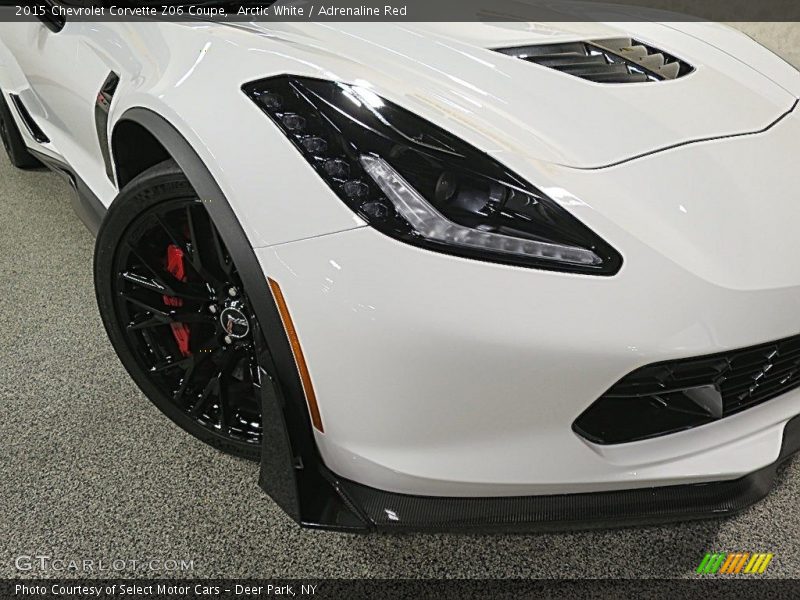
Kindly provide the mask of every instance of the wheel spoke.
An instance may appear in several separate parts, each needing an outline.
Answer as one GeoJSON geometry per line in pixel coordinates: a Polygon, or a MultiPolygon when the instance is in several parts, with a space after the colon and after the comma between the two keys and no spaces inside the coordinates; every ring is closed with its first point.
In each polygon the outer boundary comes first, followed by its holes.
{"type": "Polygon", "coordinates": [[[218,409],[217,424],[220,430],[224,431],[228,431],[227,418],[227,392],[222,390],[226,389],[221,378],[218,381],[217,389],[218,403],[218,409]]]}
{"type": "Polygon", "coordinates": [[[198,225],[193,217],[192,210],[192,205],[188,205],[185,210],[189,232],[191,251],[190,257],[193,264],[200,273],[204,268],[204,262],[201,256],[201,246],[198,234],[198,225]]]}
{"type": "Polygon", "coordinates": [[[216,355],[221,349],[219,343],[215,342],[216,336],[212,334],[201,346],[202,350],[198,353],[192,355],[184,376],[178,388],[173,395],[173,398],[176,403],[180,402],[184,397],[189,385],[194,378],[196,371],[205,363],[216,355]]]}
{"type": "Polygon", "coordinates": [[[219,404],[218,425],[224,431],[228,431],[232,408],[230,404],[229,381],[230,373],[238,361],[238,354],[231,350],[226,359],[224,364],[220,371],[218,378],[219,382],[218,387],[218,400],[219,404]]]}
{"type": "Polygon", "coordinates": [[[148,317],[140,320],[129,323],[126,328],[127,330],[132,331],[161,326],[164,326],[168,324],[162,320],[154,317],[148,317]]]}
{"type": "Polygon", "coordinates": [[[192,379],[195,371],[198,366],[198,359],[193,355],[189,357],[188,367],[185,372],[180,385],[173,395],[173,398],[176,403],[180,402],[183,398],[188,386],[192,379]]]}
{"type": "Polygon", "coordinates": [[[176,368],[183,368],[195,361],[193,355],[179,360],[168,360],[157,363],[150,369],[150,373],[161,373],[176,368]]]}
{"type": "Polygon", "coordinates": [[[190,248],[174,230],[159,214],[154,217],[160,226],[167,235],[172,244],[181,250],[186,258],[188,258],[188,263],[197,274],[202,278],[217,285],[221,283],[216,276],[205,269],[193,252],[193,248],[190,248]]]}
{"type": "MultiPolygon", "coordinates": [[[[216,321],[213,316],[196,310],[184,309],[165,310],[164,308],[158,307],[127,292],[120,292],[120,294],[125,300],[151,314],[153,319],[162,323],[201,323],[212,324],[216,321]]],[[[138,324],[132,328],[136,329],[146,326],[153,326],[150,324],[146,325],[138,324]]]]}
{"type": "Polygon", "coordinates": [[[139,253],[129,244],[128,249],[141,266],[151,273],[151,278],[144,277],[136,273],[130,273],[126,272],[121,275],[124,279],[132,283],[170,296],[207,302],[214,300],[214,296],[208,289],[201,286],[193,285],[179,280],[163,269],[152,264],[139,253]]]}
{"type": "Polygon", "coordinates": [[[157,319],[164,323],[170,323],[169,314],[164,309],[155,306],[146,301],[140,299],[127,292],[121,291],[120,296],[130,303],[151,314],[153,318],[157,319]]]}
{"type": "Polygon", "coordinates": [[[120,241],[113,284],[116,306],[128,343],[150,380],[159,387],[161,396],[201,426],[237,443],[259,441],[262,434],[260,426],[260,386],[270,382],[261,378],[256,340],[263,340],[234,264],[219,233],[201,202],[196,199],[178,198],[154,206],[131,223],[120,241]],[[244,332],[241,340],[235,335],[223,345],[223,339],[234,332],[224,328],[220,318],[227,308],[239,311],[240,317],[252,323],[251,333],[244,332]],[[181,258],[182,269],[175,267],[175,258],[181,258]]]}
{"type": "Polygon", "coordinates": [[[213,242],[216,231],[203,207],[190,205],[185,208],[189,232],[191,249],[191,259],[193,268],[199,273],[204,273],[213,278],[215,282],[222,283],[225,278],[225,272],[223,264],[219,263],[218,256],[213,248],[209,246],[209,239],[213,242]],[[203,211],[203,215],[197,219],[196,211],[203,211]]]}
{"type": "Polygon", "coordinates": [[[166,285],[159,282],[157,278],[153,278],[145,277],[133,272],[126,271],[120,274],[120,278],[123,280],[133,284],[158,293],[165,293],[168,295],[173,295],[166,285]]]}
{"type": "Polygon", "coordinates": [[[216,227],[211,227],[211,235],[217,257],[217,261],[228,279],[230,279],[232,274],[233,266],[224,251],[222,242],[220,238],[219,233],[216,227]]]}
{"type": "Polygon", "coordinates": [[[193,416],[196,416],[200,414],[201,409],[205,407],[211,395],[216,389],[218,385],[218,379],[215,375],[210,378],[197,401],[190,411],[193,416]]]}
{"type": "Polygon", "coordinates": [[[213,316],[195,311],[184,311],[170,311],[169,316],[171,322],[182,323],[197,323],[212,324],[215,320],[213,316]]]}
{"type": "Polygon", "coordinates": [[[171,226],[165,222],[161,215],[155,215],[154,218],[163,231],[166,233],[171,243],[180,249],[186,256],[190,256],[190,252],[184,241],[182,240],[181,236],[177,235],[171,226]]]}
{"type": "Polygon", "coordinates": [[[215,281],[214,277],[202,268],[194,258],[192,250],[182,238],[182,236],[178,235],[174,230],[160,215],[156,215],[155,219],[163,230],[167,235],[172,244],[179,248],[183,254],[188,260],[187,262],[200,277],[209,281],[215,281]]]}

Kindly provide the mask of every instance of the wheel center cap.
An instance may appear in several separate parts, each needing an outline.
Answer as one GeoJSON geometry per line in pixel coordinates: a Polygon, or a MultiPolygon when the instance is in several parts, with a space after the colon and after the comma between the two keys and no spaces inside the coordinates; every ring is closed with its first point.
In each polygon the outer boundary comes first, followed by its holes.
{"type": "Polygon", "coordinates": [[[244,314],[240,309],[233,307],[227,307],[220,313],[220,322],[224,331],[231,337],[237,339],[241,339],[248,335],[250,329],[249,322],[244,314]]]}

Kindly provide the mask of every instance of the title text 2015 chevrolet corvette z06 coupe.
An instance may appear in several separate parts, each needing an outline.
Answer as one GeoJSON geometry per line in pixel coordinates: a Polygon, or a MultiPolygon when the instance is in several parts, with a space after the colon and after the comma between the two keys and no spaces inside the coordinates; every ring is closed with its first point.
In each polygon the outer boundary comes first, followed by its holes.
{"type": "Polygon", "coordinates": [[[0,25],[1,135],[14,165],[49,165],[75,186],[75,208],[97,237],[95,275],[98,305],[111,341],[126,369],[148,397],[184,430],[222,450],[261,461],[261,485],[295,520],[308,525],[357,530],[565,527],[682,519],[733,513],[763,496],[770,487],[777,463],[800,447],[800,240],[796,230],[800,214],[800,73],[741,33],[712,23],[551,24],[85,23],[67,20],[0,25]]]}

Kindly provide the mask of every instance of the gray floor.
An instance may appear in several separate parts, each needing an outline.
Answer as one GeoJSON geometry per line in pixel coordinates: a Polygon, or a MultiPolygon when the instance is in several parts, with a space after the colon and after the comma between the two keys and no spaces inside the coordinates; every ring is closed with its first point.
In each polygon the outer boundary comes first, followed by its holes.
{"type": "MultiPolygon", "coordinates": [[[[734,519],[664,527],[581,533],[514,536],[427,536],[365,537],[300,530],[256,487],[257,466],[217,453],[177,429],[152,406],[128,378],[107,341],[96,307],[91,276],[93,239],[70,210],[68,188],[51,173],[13,171],[3,153],[0,163],[0,418],[3,450],[0,465],[1,540],[0,577],[16,576],[14,557],[39,553],[70,559],[194,559],[194,576],[278,577],[689,577],[705,551],[768,551],[776,554],[768,576],[800,576],[800,460],[783,469],[779,485],[766,500],[734,519]]],[[[126,570],[118,575],[134,576],[142,574],[126,570]]]]}

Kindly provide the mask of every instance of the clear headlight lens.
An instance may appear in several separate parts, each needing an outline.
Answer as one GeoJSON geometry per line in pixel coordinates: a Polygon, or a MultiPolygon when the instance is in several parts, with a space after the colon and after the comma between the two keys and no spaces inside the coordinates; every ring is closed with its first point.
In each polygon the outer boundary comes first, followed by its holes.
{"type": "Polygon", "coordinates": [[[622,256],[550,198],[485,154],[421,118],[385,100],[368,89],[342,83],[299,77],[281,76],[246,84],[242,90],[272,119],[332,189],[352,209],[376,229],[400,241],[446,253],[478,259],[553,270],[611,275],[619,271],[622,256]]]}

